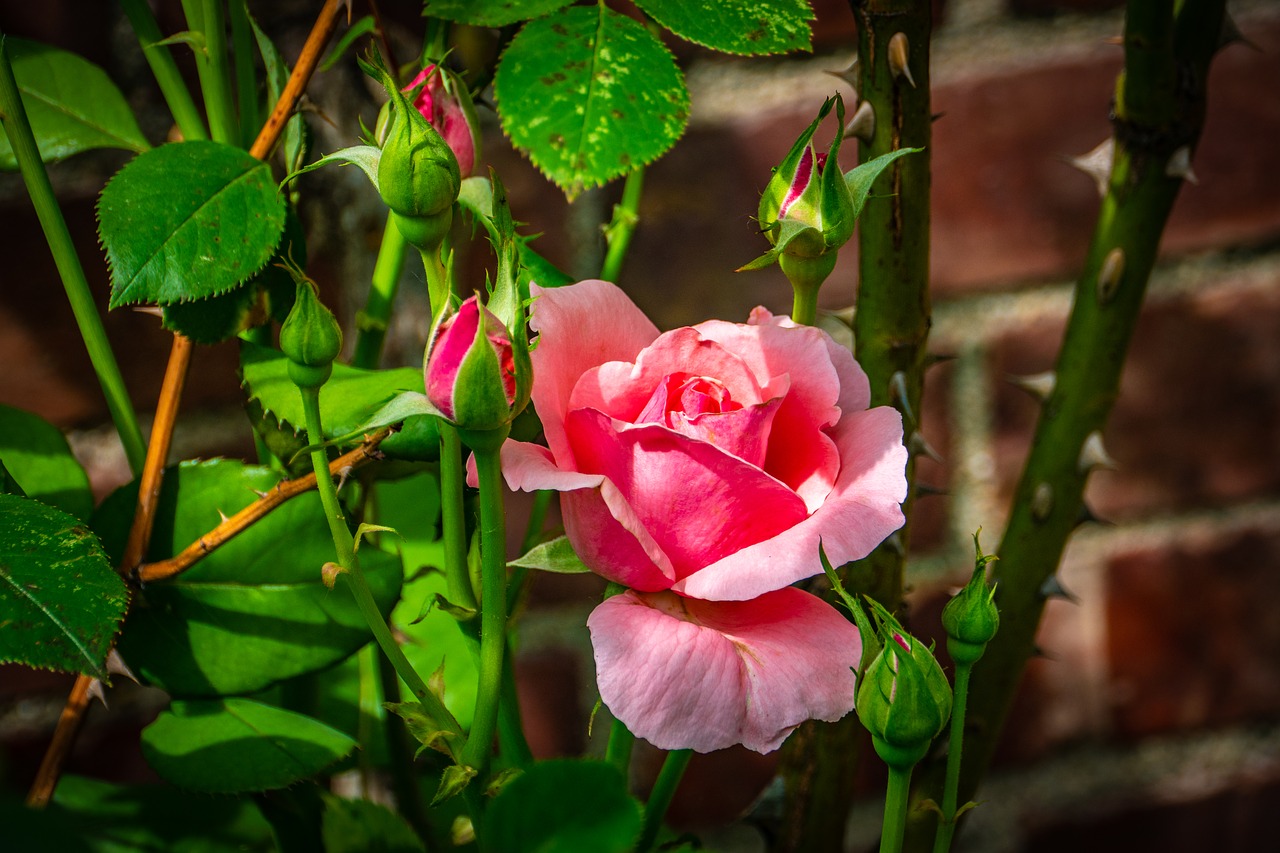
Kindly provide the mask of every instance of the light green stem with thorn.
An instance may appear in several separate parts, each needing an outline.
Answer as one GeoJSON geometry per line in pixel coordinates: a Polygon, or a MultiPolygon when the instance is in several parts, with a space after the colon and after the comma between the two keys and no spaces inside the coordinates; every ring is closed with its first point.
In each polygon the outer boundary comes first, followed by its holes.
{"type": "Polygon", "coordinates": [[[405,259],[407,242],[393,220],[388,216],[385,226],[365,306],[359,316],[356,342],[352,362],[353,366],[371,369],[378,368],[405,259]]]}
{"type": "Polygon", "coordinates": [[[612,220],[605,230],[607,248],[600,275],[601,279],[612,282],[616,281],[626,257],[634,232],[639,220],[638,207],[642,193],[645,168],[641,166],[628,173],[624,184],[623,195],[619,204],[614,207],[612,220]]]}
{"type": "Polygon", "coordinates": [[[502,491],[503,487],[499,450],[506,431],[495,429],[494,444],[484,447],[473,447],[479,483],[480,523],[480,546],[482,566],[481,633],[479,680],[475,710],[471,728],[461,760],[464,765],[474,768],[483,776],[489,765],[502,690],[503,666],[507,641],[505,527],[502,491]]]}
{"type": "MultiPolygon", "coordinates": [[[[338,558],[337,562],[345,570],[341,573],[374,637],[398,675],[409,687],[429,716],[455,737],[461,735],[461,728],[442,702],[428,687],[409,662],[391,633],[387,623],[380,611],[360,567],[354,548],[354,541],[340,506],[324,448],[317,445],[310,453],[319,494],[338,558]]],[[[319,388],[299,388],[303,403],[307,435],[323,436],[319,399],[319,388]]]]}
{"type": "Polygon", "coordinates": [[[4,35],[0,33],[0,120],[8,137],[24,182],[45,235],[90,359],[103,391],[110,414],[118,432],[131,470],[135,476],[140,474],[146,454],[146,443],[79,259],[37,147],[4,44],[4,35]]]}

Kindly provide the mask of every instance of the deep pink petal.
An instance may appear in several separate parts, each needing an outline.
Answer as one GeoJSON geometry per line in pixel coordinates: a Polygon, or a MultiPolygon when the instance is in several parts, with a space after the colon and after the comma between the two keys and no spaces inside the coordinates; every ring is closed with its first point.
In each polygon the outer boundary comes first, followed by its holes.
{"type": "Polygon", "coordinates": [[[818,555],[819,539],[833,565],[865,557],[873,548],[904,523],[900,505],[906,495],[905,467],[908,453],[902,444],[901,415],[888,406],[844,415],[833,434],[842,461],[839,478],[824,504],[806,519],[775,536],[728,555],[695,574],[682,578],[671,588],[686,595],[709,600],[743,600],[811,576],[822,570],[818,555]]]}
{"type": "Polygon", "coordinates": [[[532,393],[532,401],[541,421],[548,444],[556,460],[562,467],[573,468],[573,457],[565,438],[563,424],[571,394],[580,377],[590,369],[609,361],[633,362],[642,349],[659,336],[658,330],[619,288],[608,282],[591,280],[560,288],[543,288],[531,284],[534,299],[530,326],[541,334],[531,356],[535,379],[532,393]]]}
{"type": "Polygon", "coordinates": [[[599,489],[570,491],[561,495],[561,506],[566,533],[575,551],[586,566],[605,578],[635,589],[648,592],[668,589],[676,577],[670,560],[640,522],[625,499],[607,479],[599,489]]]}
{"type": "Polygon", "coordinates": [[[783,400],[777,397],[769,402],[723,413],[706,413],[687,419],[680,417],[670,427],[678,432],[691,438],[709,443],[755,467],[765,468],[765,459],[774,420],[783,400]]]}
{"type": "Polygon", "coordinates": [[[601,364],[596,368],[585,372],[570,396],[568,408],[593,408],[624,421],[635,421],[655,390],[668,375],[675,373],[711,377],[724,385],[740,405],[759,403],[779,394],[776,390],[765,395],[754,373],[735,353],[711,340],[707,340],[693,328],[685,327],[661,335],[632,359],[601,364]]]}
{"type": "Polygon", "coordinates": [[[838,720],[853,707],[855,692],[853,671],[862,652],[857,629],[821,599],[793,588],[785,588],[744,602],[704,602],[667,593],[643,594],[628,592],[605,600],[588,618],[603,704],[634,733],[662,749],[690,748],[703,753],[740,743],[760,753],[775,750],[796,726],[808,719],[838,720]]]}
{"type": "MultiPolygon", "coordinates": [[[[801,522],[808,513],[802,501],[785,485],[755,467],[704,442],[696,441],[657,424],[629,425],[592,410],[580,409],[571,411],[565,425],[582,470],[605,475],[626,498],[639,521],[673,563],[676,578],[682,578],[746,546],[774,536],[801,522]]],[[[785,585],[789,580],[777,583],[771,589],[785,585]]]]}

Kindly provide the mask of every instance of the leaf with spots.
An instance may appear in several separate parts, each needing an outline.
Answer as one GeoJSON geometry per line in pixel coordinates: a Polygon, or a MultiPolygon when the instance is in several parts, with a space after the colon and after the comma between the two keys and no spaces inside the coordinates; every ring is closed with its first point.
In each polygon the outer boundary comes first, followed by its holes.
{"type": "Polygon", "coordinates": [[[689,97],[681,71],[663,44],[636,21],[601,6],[568,8],[527,24],[507,48],[496,72],[494,86],[505,132],[533,163],[572,198],[584,189],[596,186],[653,161],[666,152],[682,134],[688,121],[689,97]]]}
{"type": "Polygon", "coordinates": [[[637,6],[661,25],[685,40],[725,53],[751,55],[761,55],[811,49],[811,22],[816,18],[808,0],[713,0],[699,3],[686,0],[637,0],[637,6]]]}
{"type": "Polygon", "coordinates": [[[426,0],[423,12],[425,16],[484,27],[501,27],[521,21],[532,20],[569,5],[573,0],[426,0]]]}
{"type": "Polygon", "coordinates": [[[206,140],[164,145],[138,156],[109,181],[98,202],[99,232],[111,270],[111,308],[138,303],[172,304],[226,293],[261,269],[276,249],[285,221],[285,208],[267,164],[234,147],[206,140]]]}
{"type": "Polygon", "coordinates": [[[112,568],[95,535],[76,518],[37,501],[12,495],[0,495],[0,663],[18,663],[34,667],[105,677],[104,663],[129,601],[126,586],[112,568]]]}
{"type": "Polygon", "coordinates": [[[212,793],[237,793],[281,788],[312,776],[349,754],[357,744],[351,737],[309,717],[243,698],[231,698],[219,701],[176,702],[143,731],[141,739],[142,754],[159,775],[179,787],[212,793]]]}

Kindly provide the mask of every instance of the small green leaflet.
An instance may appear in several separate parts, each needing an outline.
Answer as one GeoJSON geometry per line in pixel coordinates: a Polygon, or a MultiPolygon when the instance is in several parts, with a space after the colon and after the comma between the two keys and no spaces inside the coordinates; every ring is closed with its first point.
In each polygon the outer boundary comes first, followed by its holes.
{"type": "Polygon", "coordinates": [[[111,268],[112,292],[109,307],[140,303],[170,304],[222,294],[260,270],[272,255],[284,226],[285,208],[267,164],[234,147],[210,141],[167,144],[140,155],[122,169],[105,187],[98,202],[99,232],[111,268]]]}
{"type": "Polygon", "coordinates": [[[32,499],[0,494],[0,663],[15,662],[30,666],[106,678],[103,665],[128,603],[128,594],[122,579],[114,572],[96,536],[76,518],[32,499]]]}
{"type": "Polygon", "coordinates": [[[667,151],[684,132],[689,112],[689,97],[681,71],[663,44],[636,21],[603,7],[571,7],[528,23],[508,46],[496,71],[494,86],[504,130],[516,145],[527,152],[534,164],[571,197],[651,162],[667,151]]]}
{"type": "Polygon", "coordinates": [[[26,496],[85,520],[92,514],[93,498],[87,474],[73,454],[62,432],[35,414],[0,404],[0,461],[26,496]]]}
{"type": "Polygon", "coordinates": [[[566,536],[561,536],[535,546],[519,558],[509,562],[509,566],[537,569],[556,573],[569,574],[586,573],[591,571],[579,558],[566,536]]]}
{"type": "Polygon", "coordinates": [[[809,50],[811,46],[810,23],[816,18],[808,0],[712,0],[708,2],[690,2],[686,0],[637,0],[636,5],[657,22],[685,40],[725,53],[753,55],[773,54],[796,50],[809,50]]]}
{"type": "MultiPolygon", "coordinates": [[[[72,53],[23,39],[0,36],[0,41],[10,57],[14,74],[41,158],[46,162],[55,162],[84,151],[101,148],[115,148],[138,152],[147,150],[149,145],[122,94],[101,68],[72,53]]],[[[16,169],[16,160],[7,135],[0,132],[0,170],[16,169]]]]}

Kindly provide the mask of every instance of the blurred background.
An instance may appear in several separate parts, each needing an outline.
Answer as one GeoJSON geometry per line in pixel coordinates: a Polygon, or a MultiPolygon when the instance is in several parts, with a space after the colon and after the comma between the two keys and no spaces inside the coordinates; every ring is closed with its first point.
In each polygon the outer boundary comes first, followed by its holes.
{"type": "MultiPolygon", "coordinates": [[[[1092,476],[1085,500],[1103,522],[1084,526],[1069,545],[1061,575],[1074,600],[1052,600],[995,769],[961,838],[962,849],[1005,851],[1271,849],[1280,792],[1280,146],[1280,3],[1246,0],[1228,6],[1247,43],[1228,45],[1212,65],[1206,131],[1162,245],[1105,440],[1117,469],[1092,476]]],[[[1035,401],[1007,380],[1051,369],[1099,201],[1095,182],[1069,163],[1109,136],[1108,107],[1120,61],[1121,11],[1113,0],[942,0],[935,2],[933,192],[933,352],[955,356],[927,376],[923,433],[943,461],[921,460],[920,479],[947,492],[920,500],[910,542],[911,623],[921,635],[935,631],[942,602],[971,569],[973,530],[994,551],[1038,411],[1035,401]]],[[[767,246],[751,220],[770,172],[828,95],[850,88],[825,72],[846,69],[854,52],[855,18],[841,0],[815,0],[814,54],[738,60],[668,39],[692,90],[692,118],[682,142],[648,171],[638,230],[619,282],[662,329],[717,317],[741,322],[754,305],[789,311],[790,290],[778,270],[733,273],[767,246]]],[[[0,174],[0,403],[32,410],[66,430],[100,497],[129,478],[127,466],[25,191],[15,174],[0,174]]],[[[544,756],[581,753],[595,691],[584,621],[602,587],[592,576],[545,576],[535,582],[522,622],[518,670],[534,751],[544,756]]],[[[124,90],[153,143],[169,136],[169,119],[127,24],[114,3],[0,0],[0,30],[76,51],[102,66],[124,90]]],[[[375,192],[356,169],[327,169],[303,206],[312,273],[348,328],[367,288],[384,216],[375,192]]],[[[492,112],[484,108],[484,163],[495,167],[508,187],[513,211],[544,255],[575,276],[590,277],[600,265],[600,232],[621,187],[590,190],[570,203],[505,140],[492,112]]],[[[198,349],[175,438],[174,458],[252,455],[232,344],[198,349]]],[[[70,683],[69,677],[0,665],[0,786],[19,792],[30,782],[70,683]]],[[[769,783],[776,757],[730,750],[695,759],[671,817],[689,827],[725,824],[749,809],[769,783]]],[[[138,753],[136,733],[163,700],[146,691],[117,690],[110,711],[95,706],[69,769],[118,781],[154,778],[138,753]]],[[[108,277],[95,232],[95,195],[125,157],[98,151],[52,167],[52,176],[104,314],[108,277]]],[[[356,143],[360,117],[371,127],[379,104],[351,58],[314,79],[308,102],[317,155],[356,143]]],[[[153,410],[171,337],[152,315],[120,308],[105,320],[139,412],[153,410]]],[[[387,364],[420,364],[428,314],[421,267],[409,262],[386,355],[387,364]]],[[[287,58],[296,57],[318,3],[250,3],[287,58]]],[[[382,6],[402,63],[418,51],[420,3],[385,1],[382,6]]],[[[856,266],[851,243],[822,293],[822,306],[836,313],[853,302],[856,266]]],[[[874,771],[850,833],[851,849],[864,849],[879,835],[874,771]]],[[[157,10],[165,33],[181,30],[179,3],[161,1],[157,10]]],[[[486,261],[482,248],[460,262],[478,284],[486,261]]],[[[467,44],[482,55],[488,36],[476,32],[467,44]]],[[[855,147],[846,144],[842,167],[854,166],[855,147]]]]}

